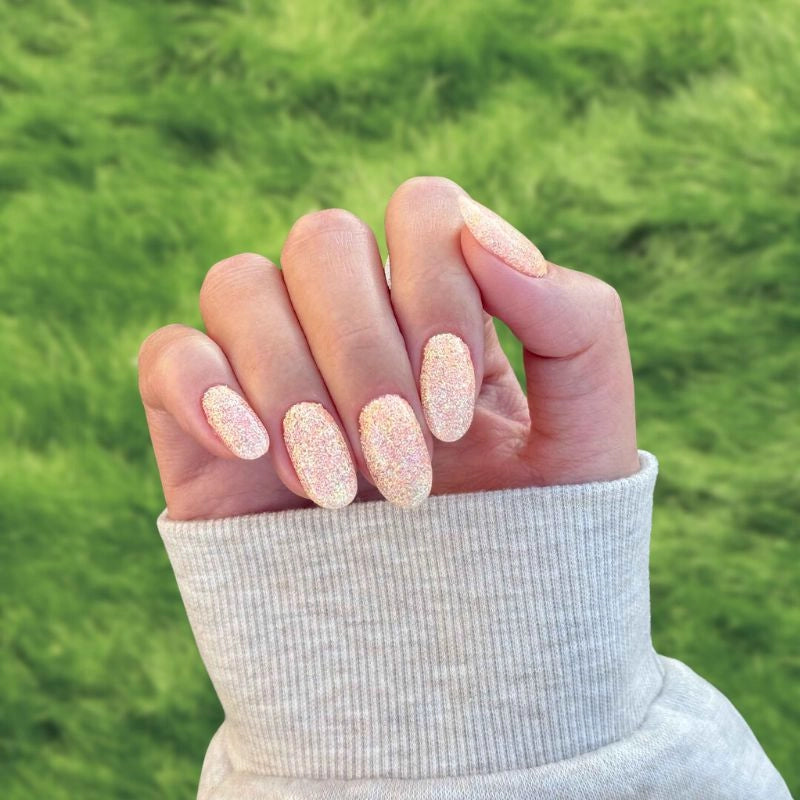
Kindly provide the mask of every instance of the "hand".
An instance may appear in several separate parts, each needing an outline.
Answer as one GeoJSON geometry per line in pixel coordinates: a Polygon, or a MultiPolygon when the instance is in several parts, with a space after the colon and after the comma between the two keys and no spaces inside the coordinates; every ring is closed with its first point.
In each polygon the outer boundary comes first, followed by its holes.
{"type": "Polygon", "coordinates": [[[376,239],[366,223],[341,208],[309,213],[295,222],[281,251],[282,270],[260,255],[241,254],[215,264],[206,275],[198,299],[207,334],[177,323],[155,331],[141,344],[139,384],[170,518],[209,518],[314,505],[341,506],[354,499],[379,499],[381,493],[400,505],[415,505],[427,495],[620,478],[639,470],[631,367],[620,297],[610,285],[592,276],[547,262],[526,238],[447,179],[421,176],[404,182],[390,198],[385,220],[391,270],[391,292],[387,287],[376,239]],[[523,344],[527,390],[524,394],[501,348],[490,315],[502,319],[523,344]],[[433,340],[421,380],[426,342],[433,340]]]}

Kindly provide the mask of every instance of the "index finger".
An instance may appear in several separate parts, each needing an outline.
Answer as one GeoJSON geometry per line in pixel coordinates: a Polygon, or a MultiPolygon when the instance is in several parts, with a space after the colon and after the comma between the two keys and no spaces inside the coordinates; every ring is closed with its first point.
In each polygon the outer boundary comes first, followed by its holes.
{"type": "Polygon", "coordinates": [[[391,299],[395,315],[404,338],[414,373],[417,378],[426,421],[431,432],[437,439],[448,442],[460,439],[470,426],[483,374],[484,340],[484,314],[479,290],[464,261],[460,245],[460,233],[463,223],[457,197],[466,193],[455,183],[445,178],[422,176],[405,181],[393,194],[386,211],[386,235],[391,257],[391,299]]]}

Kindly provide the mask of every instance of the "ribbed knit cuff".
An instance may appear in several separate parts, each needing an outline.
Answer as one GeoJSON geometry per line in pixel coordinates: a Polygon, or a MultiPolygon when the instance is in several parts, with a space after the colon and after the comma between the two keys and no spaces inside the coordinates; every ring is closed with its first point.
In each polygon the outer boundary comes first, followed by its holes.
{"type": "Polygon", "coordinates": [[[653,454],[640,449],[640,471],[614,481],[437,496],[407,511],[381,501],[356,503],[337,511],[313,508],[205,520],[173,521],[163,511],[156,521],[170,558],[198,646],[225,712],[224,741],[226,768],[239,772],[307,778],[430,778],[523,769],[576,756],[628,735],[640,725],[662,682],[662,668],[650,641],[648,562],[652,496],[659,463],[653,454]]]}

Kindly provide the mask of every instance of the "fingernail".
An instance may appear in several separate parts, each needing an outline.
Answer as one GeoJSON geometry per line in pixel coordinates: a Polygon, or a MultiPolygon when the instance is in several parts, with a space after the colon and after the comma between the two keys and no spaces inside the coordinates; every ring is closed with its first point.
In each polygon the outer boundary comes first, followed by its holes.
{"type": "Polygon", "coordinates": [[[353,500],[357,492],[357,479],[354,466],[342,432],[330,413],[318,402],[300,402],[291,406],[283,417],[283,435],[291,461],[302,485],[311,500],[320,506],[333,509],[344,507],[353,500]]]}
{"type": "Polygon", "coordinates": [[[466,225],[474,237],[485,249],[505,262],[509,266],[525,275],[533,277],[541,277],[547,273],[546,261],[537,247],[517,229],[490,209],[464,195],[458,195],[458,201],[460,210],[466,225]]]}
{"type": "Polygon", "coordinates": [[[411,507],[419,504],[429,495],[432,483],[432,469],[429,455],[423,435],[413,410],[407,401],[398,395],[387,394],[373,400],[364,406],[359,415],[359,430],[362,448],[368,469],[378,488],[389,501],[403,507],[411,507]]]}
{"type": "Polygon", "coordinates": [[[386,260],[384,264],[384,273],[387,285],[391,290],[391,272],[390,255],[387,254],[386,260]]]}
{"type": "Polygon", "coordinates": [[[460,439],[470,427],[474,411],[475,376],[469,349],[462,339],[450,332],[431,336],[425,345],[420,376],[421,397],[426,421],[434,437],[441,441],[450,442],[460,439]]]}
{"type": "Polygon", "coordinates": [[[228,448],[239,458],[250,460],[259,458],[267,452],[269,445],[269,437],[261,421],[243,397],[226,385],[221,384],[213,386],[206,390],[202,398],[202,406],[208,422],[228,448]]]}

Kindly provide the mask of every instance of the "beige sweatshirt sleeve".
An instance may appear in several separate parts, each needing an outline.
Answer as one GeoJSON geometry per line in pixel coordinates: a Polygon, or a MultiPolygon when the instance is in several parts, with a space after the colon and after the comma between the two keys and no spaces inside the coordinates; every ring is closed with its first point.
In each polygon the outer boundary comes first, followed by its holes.
{"type": "Polygon", "coordinates": [[[157,520],[201,655],[226,716],[207,750],[198,796],[202,800],[373,800],[467,800],[675,798],[782,800],[790,793],[741,716],[722,694],[682,663],[656,653],[651,644],[648,566],[652,499],[658,466],[655,455],[640,449],[640,471],[627,478],[603,482],[438,496],[409,511],[383,501],[356,503],[337,511],[315,508],[195,521],[173,521],[163,512],[157,520]]]}

